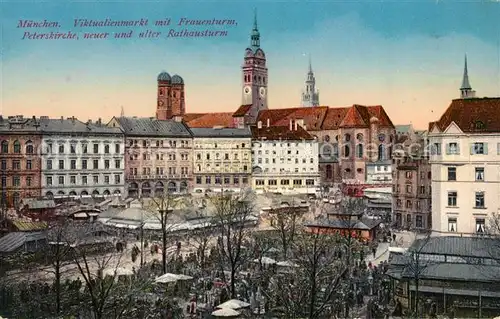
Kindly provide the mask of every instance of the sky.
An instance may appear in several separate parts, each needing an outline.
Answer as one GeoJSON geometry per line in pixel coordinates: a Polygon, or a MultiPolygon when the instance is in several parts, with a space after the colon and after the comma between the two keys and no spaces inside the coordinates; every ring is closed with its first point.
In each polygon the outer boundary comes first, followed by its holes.
{"type": "Polygon", "coordinates": [[[249,44],[255,10],[261,37],[261,47],[266,53],[269,72],[268,104],[271,109],[299,106],[310,55],[322,106],[343,107],[355,104],[383,106],[394,124],[413,124],[416,128],[426,129],[428,122],[438,119],[453,99],[459,97],[465,53],[468,57],[469,79],[478,96],[500,96],[500,2],[483,0],[471,1],[370,1],[366,0],[350,1],[166,1],[19,1],[5,0],[0,3],[1,45],[1,115],[12,115],[64,117],[74,116],[84,121],[100,117],[106,120],[120,114],[122,107],[126,116],[154,116],[156,107],[156,77],[162,71],[181,75],[185,82],[187,112],[234,112],[241,104],[241,68],[245,49],[249,44]],[[106,20],[148,19],[147,27],[83,28],[74,27],[74,19],[106,20]],[[206,38],[166,38],[170,29],[209,30],[227,31],[227,36],[206,38]],[[52,32],[78,32],[80,40],[22,40],[25,32],[52,32]],[[176,24],[181,19],[229,19],[237,22],[231,26],[180,27],[176,24]],[[19,20],[44,21],[59,22],[60,28],[17,28],[19,20]],[[83,32],[111,32],[108,39],[82,39],[83,32]],[[163,32],[160,37],[153,39],[137,38],[138,33],[148,30],[163,32]],[[111,34],[131,30],[135,33],[132,38],[116,39],[111,34]],[[155,21],[171,18],[171,26],[155,27],[155,21]]]}

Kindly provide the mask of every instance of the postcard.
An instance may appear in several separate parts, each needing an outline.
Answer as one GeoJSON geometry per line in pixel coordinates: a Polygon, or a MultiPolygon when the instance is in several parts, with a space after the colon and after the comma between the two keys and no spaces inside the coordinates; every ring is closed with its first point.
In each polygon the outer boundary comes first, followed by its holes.
{"type": "Polygon", "coordinates": [[[499,0],[329,1],[96,1],[4,1],[0,3],[1,30],[0,159],[0,315],[9,318],[390,318],[446,317],[455,318],[491,318],[500,315],[500,48],[500,4],[499,0]]]}

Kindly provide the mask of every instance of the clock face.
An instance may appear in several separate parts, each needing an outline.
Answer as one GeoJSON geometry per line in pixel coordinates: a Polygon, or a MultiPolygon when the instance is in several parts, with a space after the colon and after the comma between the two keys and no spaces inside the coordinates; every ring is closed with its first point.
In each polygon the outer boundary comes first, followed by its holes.
{"type": "Polygon", "coordinates": [[[249,94],[251,90],[249,86],[245,86],[244,88],[244,92],[245,94],[249,94]]]}
{"type": "Polygon", "coordinates": [[[261,87],[259,91],[260,95],[263,97],[264,97],[266,93],[266,89],[263,87],[261,87]]]}

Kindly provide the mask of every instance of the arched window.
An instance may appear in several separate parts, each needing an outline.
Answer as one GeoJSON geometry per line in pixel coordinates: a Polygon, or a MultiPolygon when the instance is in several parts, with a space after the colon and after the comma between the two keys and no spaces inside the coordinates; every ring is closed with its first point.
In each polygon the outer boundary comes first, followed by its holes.
{"type": "Polygon", "coordinates": [[[359,158],[363,158],[364,153],[363,144],[357,144],[356,149],[356,156],[359,158]]]}
{"type": "Polygon", "coordinates": [[[334,143],[333,146],[333,155],[334,157],[338,157],[339,155],[339,150],[338,143],[334,143]]]}
{"type": "Polygon", "coordinates": [[[26,144],[25,148],[26,154],[32,154],[34,153],[34,149],[33,145],[31,141],[27,141],[26,144]]]}
{"type": "Polygon", "coordinates": [[[21,153],[21,146],[20,142],[16,140],[14,143],[14,153],[17,154],[21,153]]]}
{"type": "Polygon", "coordinates": [[[384,144],[379,144],[378,149],[378,160],[381,161],[385,160],[385,148],[384,144]]]}
{"type": "Polygon", "coordinates": [[[343,150],[343,156],[345,157],[349,157],[350,155],[350,149],[349,145],[344,145],[343,150]]]}
{"type": "Polygon", "coordinates": [[[329,135],[325,135],[324,138],[324,142],[329,142],[330,140],[330,136],[329,135]]]}
{"type": "Polygon", "coordinates": [[[5,140],[1,142],[1,152],[5,154],[9,152],[9,145],[8,141],[5,140]]]}
{"type": "Polygon", "coordinates": [[[345,134],[344,136],[344,140],[345,142],[349,142],[351,137],[350,134],[345,134]]]}
{"type": "Polygon", "coordinates": [[[363,137],[364,137],[362,133],[358,133],[356,136],[357,141],[361,141],[359,142],[363,141],[363,137]]]}

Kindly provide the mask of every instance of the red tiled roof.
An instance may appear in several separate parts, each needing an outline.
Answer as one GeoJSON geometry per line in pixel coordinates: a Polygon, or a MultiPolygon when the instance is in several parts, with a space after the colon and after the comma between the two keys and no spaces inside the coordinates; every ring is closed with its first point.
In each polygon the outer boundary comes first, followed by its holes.
{"type": "Polygon", "coordinates": [[[338,129],[340,124],[343,120],[349,108],[345,107],[341,107],[339,108],[329,108],[326,115],[321,127],[322,130],[334,130],[338,129]]]}
{"type": "Polygon", "coordinates": [[[307,130],[314,131],[321,130],[321,125],[323,121],[328,110],[328,107],[322,106],[317,107],[301,107],[280,109],[264,110],[259,113],[258,117],[258,121],[263,121],[261,122],[266,123],[269,118],[270,125],[275,126],[288,126],[291,119],[292,120],[296,120],[301,119],[303,120],[307,130]]]}
{"type": "Polygon", "coordinates": [[[369,127],[371,119],[374,117],[378,119],[378,125],[381,127],[394,127],[392,122],[386,113],[382,106],[370,106],[354,105],[349,108],[345,117],[339,127],[369,127]]]}
{"type": "Polygon", "coordinates": [[[183,121],[188,122],[203,116],[207,114],[205,113],[187,113],[182,116],[183,120],[183,121]]]}
{"type": "Polygon", "coordinates": [[[297,126],[297,129],[290,130],[288,126],[271,126],[269,127],[264,127],[260,128],[254,127],[251,128],[252,134],[253,139],[269,140],[313,140],[314,138],[306,131],[300,126],[297,126]]]}
{"type": "Polygon", "coordinates": [[[240,117],[245,116],[251,107],[253,105],[249,104],[251,105],[241,105],[233,115],[233,117],[240,117]]]}
{"type": "Polygon", "coordinates": [[[191,128],[212,128],[216,126],[233,127],[233,112],[228,112],[230,113],[224,112],[226,113],[217,113],[195,114],[199,116],[190,116],[193,114],[187,114],[183,116],[184,122],[191,128]]]}
{"type": "MultiPolygon", "coordinates": [[[[437,122],[435,123],[442,132],[453,122],[465,133],[472,133],[485,132],[487,133],[500,132],[500,98],[472,98],[468,99],[455,99],[437,122]]],[[[429,124],[429,129],[432,129],[432,123],[429,124]]]]}
{"type": "Polygon", "coordinates": [[[269,119],[271,125],[280,126],[285,126],[289,125],[290,120],[296,120],[303,119],[306,130],[311,131],[330,130],[334,130],[340,127],[369,127],[371,118],[376,117],[379,121],[379,126],[384,127],[395,127],[382,106],[368,106],[354,105],[349,107],[332,108],[327,106],[311,107],[301,107],[281,109],[264,110],[259,113],[258,120],[264,123],[269,119]]]}

